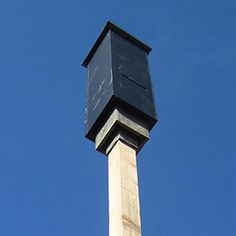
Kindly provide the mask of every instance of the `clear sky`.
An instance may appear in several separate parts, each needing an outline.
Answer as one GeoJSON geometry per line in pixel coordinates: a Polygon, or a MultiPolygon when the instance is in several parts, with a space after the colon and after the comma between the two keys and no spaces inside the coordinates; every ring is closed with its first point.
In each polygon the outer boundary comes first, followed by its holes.
{"type": "Polygon", "coordinates": [[[0,5],[0,236],[108,236],[107,158],[94,150],[94,144],[84,138],[84,115],[87,75],[81,63],[108,18],[149,45],[154,48],[149,57],[154,92],[160,121],[152,131],[150,140],[138,156],[142,227],[144,236],[236,236],[236,82],[236,13],[236,2],[232,0],[160,0],[142,1],[120,0],[116,1],[44,0],[1,0],[0,5]]]}

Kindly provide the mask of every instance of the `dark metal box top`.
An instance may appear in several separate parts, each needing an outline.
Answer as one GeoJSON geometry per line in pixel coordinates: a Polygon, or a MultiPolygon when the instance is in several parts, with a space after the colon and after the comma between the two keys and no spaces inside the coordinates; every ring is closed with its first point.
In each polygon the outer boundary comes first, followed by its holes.
{"type": "Polygon", "coordinates": [[[147,56],[151,49],[151,48],[110,22],[108,22],[85,59],[82,65],[87,68],[88,72],[87,97],[85,123],[85,136],[91,140],[94,141],[97,134],[108,118],[114,108],[119,108],[124,109],[134,116],[138,117],[145,122],[150,130],[153,127],[157,120],[155,109],[155,104],[153,96],[151,80],[147,56]]]}
{"type": "Polygon", "coordinates": [[[97,39],[89,52],[84,60],[82,64],[86,68],[101,43],[105,37],[109,30],[111,30],[117,33],[129,41],[147,52],[145,53],[149,54],[152,49],[147,45],[134,37],[125,31],[114,24],[112,22],[108,21],[97,39]]]}

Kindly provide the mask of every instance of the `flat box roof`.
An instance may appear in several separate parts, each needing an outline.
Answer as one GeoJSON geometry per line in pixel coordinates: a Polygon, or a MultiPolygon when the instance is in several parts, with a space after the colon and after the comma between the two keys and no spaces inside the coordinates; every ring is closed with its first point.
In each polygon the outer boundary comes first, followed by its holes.
{"type": "Polygon", "coordinates": [[[84,60],[82,64],[84,67],[88,67],[87,66],[97,50],[103,40],[108,32],[111,30],[115,32],[132,43],[145,51],[148,55],[152,49],[147,45],[125,31],[114,24],[112,22],[108,21],[97,39],[93,45],[91,49],[84,60]]]}

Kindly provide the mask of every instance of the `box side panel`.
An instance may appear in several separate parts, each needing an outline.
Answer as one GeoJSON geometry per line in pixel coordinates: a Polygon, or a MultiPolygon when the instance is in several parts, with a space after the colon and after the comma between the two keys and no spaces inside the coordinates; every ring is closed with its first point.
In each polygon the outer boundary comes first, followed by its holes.
{"type": "Polygon", "coordinates": [[[94,140],[94,134],[100,119],[100,122],[102,118],[100,116],[102,112],[105,108],[111,98],[113,94],[112,77],[111,52],[111,35],[109,31],[106,36],[100,45],[87,67],[88,69],[88,73],[87,96],[86,112],[85,125],[85,135],[92,140],[94,140]]]}
{"type": "Polygon", "coordinates": [[[151,81],[148,64],[146,52],[114,32],[111,33],[112,51],[112,63],[113,67],[114,87],[114,92],[117,97],[121,100],[129,105],[133,108],[154,120],[156,120],[156,114],[154,102],[153,97],[151,81]]]}

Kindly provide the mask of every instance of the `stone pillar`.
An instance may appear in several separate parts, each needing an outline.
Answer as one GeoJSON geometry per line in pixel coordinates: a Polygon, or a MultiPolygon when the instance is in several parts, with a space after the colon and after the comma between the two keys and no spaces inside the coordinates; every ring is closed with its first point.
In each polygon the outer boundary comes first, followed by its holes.
{"type": "Polygon", "coordinates": [[[148,140],[150,131],[157,122],[157,118],[154,101],[150,74],[149,69],[148,58],[151,48],[122,29],[108,21],[105,27],[91,49],[84,61],[83,64],[88,70],[87,101],[86,105],[85,136],[95,143],[96,150],[108,156],[109,166],[109,218],[110,222],[109,231],[109,236],[141,236],[141,230],[139,200],[136,156],[148,140]]]}
{"type": "Polygon", "coordinates": [[[114,110],[98,133],[95,140],[95,146],[97,150],[108,156],[109,198],[109,236],[141,236],[141,225],[139,200],[138,177],[137,171],[136,156],[149,137],[149,131],[146,123],[141,120],[137,117],[122,109],[114,109],[114,110]]]}
{"type": "Polygon", "coordinates": [[[113,145],[109,151],[108,158],[109,190],[109,236],[141,236],[141,227],[140,212],[139,199],[138,180],[137,171],[136,156],[136,152],[135,148],[122,141],[122,139],[118,139],[113,145]]]}

